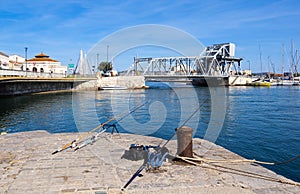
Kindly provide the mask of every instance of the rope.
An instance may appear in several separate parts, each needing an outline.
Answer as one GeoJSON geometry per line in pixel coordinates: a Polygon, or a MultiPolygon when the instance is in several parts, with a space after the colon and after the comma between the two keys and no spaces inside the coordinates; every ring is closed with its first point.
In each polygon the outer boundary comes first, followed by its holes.
{"type": "Polygon", "coordinates": [[[293,182],[285,180],[267,176],[256,173],[240,170],[228,167],[226,167],[214,164],[215,163],[243,163],[245,162],[262,164],[271,165],[282,164],[293,161],[300,157],[300,156],[297,156],[289,160],[281,162],[275,163],[258,161],[253,159],[253,160],[246,159],[236,160],[214,160],[196,157],[197,158],[195,158],[176,156],[178,158],[186,162],[196,166],[200,166],[205,168],[209,168],[217,170],[220,170],[216,168],[218,168],[226,169],[227,171],[222,171],[224,172],[235,173],[229,171],[227,170],[235,171],[236,171],[235,174],[240,173],[243,175],[248,176],[254,178],[258,178],[270,181],[278,182],[291,185],[300,186],[300,183],[296,182],[293,182]],[[203,163],[214,166],[215,168],[209,167],[210,166],[205,166],[203,163]]]}
{"type": "Polygon", "coordinates": [[[254,163],[270,165],[275,165],[275,163],[267,162],[258,161],[254,159],[246,159],[230,160],[216,160],[201,158],[193,158],[177,156],[178,158],[188,160],[200,162],[211,163],[254,163]]]}
{"type": "MultiPolygon", "coordinates": [[[[202,158],[198,157],[192,158],[186,158],[188,159],[196,161],[201,161],[211,163],[234,163],[245,162],[261,164],[270,165],[281,165],[289,163],[294,161],[300,158],[300,155],[298,155],[290,159],[279,162],[269,162],[259,161],[254,159],[250,159],[232,160],[215,160],[202,158]]],[[[195,152],[193,153],[197,156],[198,156],[195,152]]]]}
{"type": "Polygon", "coordinates": [[[275,165],[281,165],[289,163],[296,160],[296,159],[300,158],[300,155],[298,155],[290,159],[280,162],[277,162],[273,164],[275,165]]]}

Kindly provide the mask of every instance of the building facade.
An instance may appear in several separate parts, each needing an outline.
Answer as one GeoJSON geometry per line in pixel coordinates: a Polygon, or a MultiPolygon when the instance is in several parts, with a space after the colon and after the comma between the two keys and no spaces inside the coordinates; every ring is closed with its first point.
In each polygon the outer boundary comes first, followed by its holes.
{"type": "Polygon", "coordinates": [[[51,58],[47,55],[43,53],[41,53],[34,56],[36,57],[28,60],[23,63],[23,70],[25,70],[33,72],[48,73],[53,74],[51,73],[60,74],[66,74],[67,72],[67,66],[62,66],[60,62],[51,58]]]}
{"type": "Polygon", "coordinates": [[[10,55],[9,58],[9,62],[10,66],[9,64],[10,69],[15,70],[23,70],[23,65],[25,62],[25,58],[19,55],[13,54],[15,55],[10,55]]]}
{"type": "Polygon", "coordinates": [[[6,54],[2,52],[0,52],[0,69],[9,69],[9,56],[6,54]]]}

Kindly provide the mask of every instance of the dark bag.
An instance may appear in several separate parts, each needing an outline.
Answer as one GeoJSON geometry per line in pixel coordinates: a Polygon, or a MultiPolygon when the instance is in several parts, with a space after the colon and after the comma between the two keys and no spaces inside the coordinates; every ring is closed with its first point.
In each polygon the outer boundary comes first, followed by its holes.
{"type": "Polygon", "coordinates": [[[125,150],[124,154],[122,155],[121,159],[124,158],[128,160],[136,161],[140,160],[143,160],[145,157],[145,153],[147,157],[147,152],[145,151],[144,146],[141,146],[133,144],[133,145],[130,146],[129,150],[125,150]]]}

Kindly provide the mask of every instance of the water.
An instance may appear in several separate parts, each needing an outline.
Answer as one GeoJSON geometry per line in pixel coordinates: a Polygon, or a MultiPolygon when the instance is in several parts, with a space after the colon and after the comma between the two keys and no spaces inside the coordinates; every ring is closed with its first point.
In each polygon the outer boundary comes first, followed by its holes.
{"type": "MultiPolygon", "coordinates": [[[[41,95],[30,95],[4,98],[0,98],[0,130],[4,130],[10,133],[35,130],[46,130],[52,133],[66,132],[89,131],[114,116],[119,120],[117,127],[120,132],[135,133],[160,137],[167,139],[174,135],[174,129],[183,124],[196,128],[194,136],[208,139],[246,158],[267,161],[282,161],[300,154],[300,87],[272,87],[268,88],[258,87],[233,87],[218,89],[201,87],[197,88],[176,83],[165,84],[161,83],[147,83],[154,89],[142,90],[128,90],[45,94],[41,95]],[[127,115],[128,110],[143,105],[131,114],[127,115]],[[191,114],[200,106],[200,110],[190,118],[191,114]]],[[[277,173],[283,175],[296,181],[300,181],[300,159],[284,165],[265,166],[277,173]]]]}

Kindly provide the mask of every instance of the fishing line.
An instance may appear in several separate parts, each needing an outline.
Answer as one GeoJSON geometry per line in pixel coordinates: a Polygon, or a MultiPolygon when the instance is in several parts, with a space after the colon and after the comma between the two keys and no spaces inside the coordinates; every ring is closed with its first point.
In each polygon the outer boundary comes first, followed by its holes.
{"type": "MultiPolygon", "coordinates": [[[[180,125],[180,127],[176,128],[174,133],[173,134],[165,143],[162,147],[165,147],[168,143],[176,134],[177,129],[181,128],[195,115],[209,99],[210,98],[206,98],[193,113],[185,120],[183,124],[180,125]]],[[[162,140],[158,146],[160,146],[164,140],[162,140]]]]}
{"type": "MultiPolygon", "coordinates": [[[[74,145],[75,144],[76,144],[84,138],[86,137],[93,132],[99,129],[110,122],[114,120],[115,120],[123,115],[128,111],[126,110],[122,112],[116,116],[115,116],[103,123],[91,130],[81,135],[81,136],[74,140],[66,144],[59,149],[53,152],[52,155],[62,151],[74,145]]],[[[147,103],[149,102],[147,101],[143,103],[132,110],[131,110],[129,114],[126,115],[128,115],[133,112],[137,110],[139,108],[143,106],[147,103]]]]}

